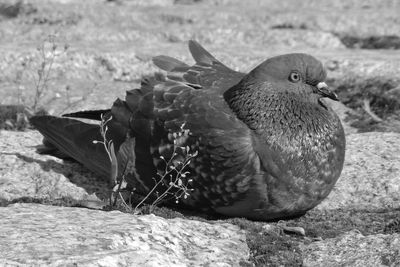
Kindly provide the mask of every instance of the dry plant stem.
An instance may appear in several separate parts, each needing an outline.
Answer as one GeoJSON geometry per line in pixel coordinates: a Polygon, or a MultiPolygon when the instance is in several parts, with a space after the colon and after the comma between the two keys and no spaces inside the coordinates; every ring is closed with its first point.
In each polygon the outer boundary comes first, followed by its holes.
{"type": "MultiPolygon", "coordinates": [[[[169,176],[169,182],[166,190],[153,201],[150,208],[151,210],[163,201],[167,195],[174,195],[177,203],[181,197],[188,198],[190,189],[186,186],[192,181],[190,179],[184,182],[183,180],[189,172],[183,170],[190,164],[192,158],[197,155],[197,150],[194,154],[189,153],[189,147],[179,147],[176,140],[174,140],[174,147],[172,157],[167,161],[162,157],[166,165],[165,166],[164,175],[157,174],[161,177],[158,181],[154,178],[152,178],[156,181],[155,185],[141,201],[134,207],[134,213],[139,213],[138,209],[154,192],[162,183],[166,185],[165,179],[169,176]],[[178,148],[182,150],[184,157],[182,161],[176,159],[178,148]],[[171,193],[172,187],[177,189],[176,193],[171,193]]],[[[93,141],[94,144],[101,143],[104,147],[111,163],[111,177],[118,185],[117,189],[112,190],[117,194],[110,197],[110,205],[115,207],[117,203],[117,198],[120,197],[123,205],[131,211],[132,210],[125,201],[121,193],[121,189],[125,180],[125,174],[129,160],[126,162],[120,179],[117,178],[119,177],[118,170],[118,161],[114,149],[112,140],[107,140],[107,134],[108,128],[107,123],[112,119],[112,115],[107,119],[101,113],[100,133],[103,139],[102,141],[96,140],[93,141]]],[[[182,127],[182,132],[178,134],[174,134],[174,138],[182,136],[184,134],[188,134],[188,130],[183,130],[183,124],[182,127]]]]}
{"type": "Polygon", "coordinates": [[[41,65],[41,67],[38,71],[39,78],[38,79],[35,84],[35,94],[33,108],[36,111],[37,106],[42,95],[46,87],[49,80],[49,76],[54,62],[54,60],[57,55],[55,52],[55,45],[54,41],[50,41],[52,44],[52,49],[51,53],[49,57],[50,58],[46,57],[44,43],[42,44],[40,49],[42,56],[43,61],[41,65]],[[46,67],[48,64],[47,70],[46,72],[46,67]],[[49,60],[49,62],[46,61],[49,60]]]}
{"type": "MultiPolygon", "coordinates": [[[[121,194],[121,189],[122,185],[125,180],[125,176],[126,168],[128,167],[128,163],[125,163],[124,169],[122,173],[122,176],[120,180],[119,181],[117,176],[116,178],[115,176],[114,181],[118,183],[118,187],[116,191],[118,193],[115,195],[113,207],[114,206],[117,204],[117,197],[120,196],[122,201],[125,205],[127,205],[124,199],[121,194]]],[[[117,160],[116,156],[115,159],[116,160],[117,160]]],[[[118,175],[118,173],[115,174],[118,175]]],[[[128,209],[131,210],[131,208],[128,209]]]]}
{"type": "Polygon", "coordinates": [[[369,114],[374,121],[378,122],[382,122],[383,120],[374,113],[371,109],[370,105],[370,101],[368,99],[364,99],[363,102],[364,106],[363,104],[363,109],[369,114]]]}
{"type": "MultiPolygon", "coordinates": [[[[35,71],[32,84],[32,88],[34,91],[33,103],[29,105],[29,109],[33,111],[33,113],[37,112],[40,106],[46,107],[59,98],[61,97],[58,93],[44,102],[43,98],[45,97],[50,87],[49,82],[55,79],[52,77],[53,69],[59,57],[67,52],[69,47],[66,43],[63,48],[59,49],[55,40],[57,36],[50,35],[37,47],[38,66],[34,65],[34,68],[30,69],[35,71]]],[[[60,111],[60,115],[68,109],[85,100],[94,90],[99,85],[96,83],[89,89],[89,93],[80,99],[75,101],[71,101],[70,89],[68,86],[65,90],[65,95],[66,107],[60,111]]],[[[23,65],[23,69],[17,73],[16,80],[18,85],[17,91],[18,103],[21,104],[23,95],[21,85],[22,77],[25,71],[32,62],[32,58],[27,58],[23,65]]]]}
{"type": "Polygon", "coordinates": [[[125,180],[124,177],[127,167],[128,164],[126,163],[124,167],[123,174],[120,180],[121,181],[118,181],[118,177],[114,177],[116,178],[114,180],[118,183],[118,187],[116,191],[117,193],[114,199],[114,202],[112,206],[115,206],[117,201],[117,197],[120,196],[122,201],[123,201],[125,205],[126,205],[126,204],[121,194],[120,195],[122,185],[124,180],[125,180]]]}
{"type": "MultiPolygon", "coordinates": [[[[114,198],[114,202],[113,202],[112,206],[115,206],[117,202],[118,195],[120,195],[121,185],[122,187],[122,180],[118,185],[118,187],[116,191],[117,193],[114,198]]],[[[124,203],[124,201],[121,195],[122,202],[123,201],[124,203]]]]}
{"type": "Polygon", "coordinates": [[[112,116],[111,116],[106,120],[105,121],[104,116],[105,115],[101,114],[101,118],[100,129],[101,134],[103,138],[103,141],[95,141],[102,144],[103,144],[104,147],[108,155],[109,159],[111,163],[113,162],[113,158],[110,151],[110,147],[112,144],[112,140],[108,141],[107,142],[106,136],[108,129],[107,125],[106,125],[112,118],[112,116]]]}
{"type": "Polygon", "coordinates": [[[33,113],[38,111],[39,106],[43,106],[45,107],[59,97],[59,96],[54,97],[46,101],[46,103],[42,103],[44,97],[49,87],[49,83],[52,79],[51,76],[56,59],[58,57],[67,51],[69,45],[64,45],[64,50],[57,52],[56,36],[50,34],[37,48],[37,52],[35,56],[27,56],[22,63],[22,69],[17,72],[16,78],[18,103],[24,105],[33,113]],[[24,74],[29,69],[34,72],[33,79],[29,84],[32,84],[32,90],[34,90],[34,94],[32,102],[26,105],[22,88],[22,81],[24,74]],[[38,61],[36,66],[36,57],[38,61]]]}
{"type": "MultiPolygon", "coordinates": [[[[107,123],[112,120],[112,116],[110,116],[107,120],[105,119],[103,114],[101,114],[100,132],[103,139],[103,141],[94,141],[94,143],[102,143],[107,153],[112,166],[116,166],[117,164],[117,158],[116,158],[112,140],[107,141],[107,137],[106,135],[108,130],[107,123]]],[[[117,183],[118,183],[118,188],[117,188],[113,203],[110,203],[114,208],[116,206],[118,197],[120,197],[125,206],[128,207],[120,192],[124,180],[124,176],[122,174],[122,177],[120,181],[118,181],[118,171],[117,167],[112,167],[111,175],[113,180],[117,183]]],[[[127,164],[125,164],[123,172],[124,173],[126,172],[127,164]]],[[[111,202],[112,197],[111,196],[110,201],[111,202]]]]}
{"type": "Polygon", "coordinates": [[[134,210],[136,214],[137,212],[138,214],[138,209],[151,195],[158,186],[163,180],[164,175],[155,185],[143,199],[136,205],[134,210]]]}
{"type": "MultiPolygon", "coordinates": [[[[132,212],[132,210],[131,206],[126,203],[121,193],[122,192],[118,192],[118,194],[126,209],[130,212],[132,212]]],[[[114,205],[115,207],[115,204],[114,205]]]]}
{"type": "Polygon", "coordinates": [[[165,170],[164,171],[164,175],[162,176],[160,175],[161,178],[149,192],[136,206],[135,209],[135,213],[137,213],[137,209],[148,199],[158,186],[162,183],[164,179],[171,171],[168,170],[168,168],[172,162],[174,155],[176,155],[176,147],[174,147],[173,154],[173,155],[166,164],[165,170]]]}
{"type": "MultiPolygon", "coordinates": [[[[103,145],[106,152],[109,158],[111,165],[116,164],[114,161],[116,159],[114,150],[112,140],[108,141],[106,135],[108,130],[107,123],[112,120],[112,116],[110,116],[107,120],[104,118],[104,114],[101,114],[100,131],[100,133],[103,139],[102,141],[96,140],[93,141],[94,145],[95,144],[99,143],[103,145]]],[[[117,199],[117,195],[114,199],[114,203],[112,205],[111,201],[111,197],[110,200],[110,205],[115,206],[117,199]]],[[[121,182],[117,190],[119,192],[122,182],[121,182]]],[[[118,177],[112,177],[114,181],[118,177]]],[[[112,170],[111,175],[115,175],[115,174],[112,170]]]]}
{"type": "Polygon", "coordinates": [[[180,168],[176,168],[173,164],[174,158],[177,154],[176,151],[177,147],[175,145],[172,156],[167,163],[163,157],[162,158],[166,164],[163,176],[159,174],[160,178],[153,187],[148,193],[136,206],[134,210],[135,213],[138,213],[138,209],[154,192],[161,183],[165,182],[165,178],[169,176],[172,178],[171,171],[177,171],[177,173],[174,180],[171,178],[167,188],[161,195],[160,194],[157,198],[151,205],[151,211],[156,206],[161,203],[168,194],[170,194],[171,189],[175,187],[181,189],[177,192],[182,191],[180,194],[176,194],[175,197],[177,200],[183,196],[185,197],[189,194],[187,192],[191,190],[187,186],[179,183],[180,180],[186,176],[187,172],[182,173],[192,159],[197,154],[191,155],[192,154],[186,155],[185,159],[180,168]]]}
{"type": "MultiPolygon", "coordinates": [[[[176,187],[176,182],[183,177],[182,174],[182,172],[185,168],[190,162],[190,158],[189,160],[185,160],[184,164],[183,164],[182,168],[180,168],[176,176],[174,181],[169,183],[169,187],[154,201],[152,205],[155,206],[160,203],[163,199],[169,192],[173,187],[176,187]]],[[[164,175],[165,178],[172,170],[176,170],[176,168],[173,168],[173,169],[164,175]]],[[[187,190],[187,187],[183,185],[181,185],[185,187],[184,190],[187,190]]],[[[180,197],[178,196],[177,196],[178,198],[180,197]]],[[[161,180],[163,180],[162,178],[161,180]]]]}

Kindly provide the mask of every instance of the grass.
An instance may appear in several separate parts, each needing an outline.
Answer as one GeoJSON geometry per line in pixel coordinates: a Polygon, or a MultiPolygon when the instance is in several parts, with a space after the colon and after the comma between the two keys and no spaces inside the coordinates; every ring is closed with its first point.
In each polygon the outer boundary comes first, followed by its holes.
{"type": "Polygon", "coordinates": [[[363,37],[351,36],[343,35],[345,36],[340,36],[340,38],[342,42],[346,47],[350,48],[373,49],[400,49],[400,37],[395,35],[391,35],[375,36],[363,37]]]}
{"type": "Polygon", "coordinates": [[[343,77],[339,80],[334,80],[330,83],[338,95],[340,100],[348,107],[356,112],[352,115],[350,113],[350,119],[354,120],[352,126],[356,128],[361,132],[380,131],[388,131],[400,132],[400,79],[396,78],[382,77],[367,78],[359,77],[343,77]]]}

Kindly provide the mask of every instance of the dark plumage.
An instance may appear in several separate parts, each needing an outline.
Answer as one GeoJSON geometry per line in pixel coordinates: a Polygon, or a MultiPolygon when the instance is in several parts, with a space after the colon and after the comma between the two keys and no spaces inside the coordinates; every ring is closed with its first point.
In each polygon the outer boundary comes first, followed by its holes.
{"type": "MultiPolygon", "coordinates": [[[[154,185],[154,177],[165,168],[159,156],[169,159],[173,150],[172,133],[180,131],[182,125],[191,132],[189,136],[178,139],[181,146],[188,146],[199,153],[190,163],[188,170],[193,181],[191,186],[194,190],[187,199],[181,199],[182,203],[197,209],[210,210],[224,215],[245,217],[258,220],[270,220],[301,215],[321,202],[329,193],[340,175],[344,161],[345,141],[343,129],[338,117],[320,98],[327,97],[337,100],[336,95],[330,91],[323,82],[326,77],[326,73],[320,61],[307,54],[289,54],[270,58],[247,74],[234,71],[222,64],[196,42],[190,40],[189,48],[196,62],[192,67],[168,56],[159,56],[152,59],[157,66],[168,72],[167,77],[160,75],[142,80],[141,88],[128,91],[124,102],[118,98],[109,111],[87,111],[67,115],[99,119],[101,112],[113,117],[108,126],[108,139],[113,139],[120,163],[130,161],[127,178],[128,182],[139,193],[146,194],[154,185]]],[[[39,116],[31,118],[31,123],[45,136],[47,144],[52,144],[47,152],[52,152],[56,149],[80,162],[93,171],[107,176],[110,172],[110,163],[103,147],[92,143],[93,140],[101,140],[98,126],[72,119],[47,116],[39,116]]]]}

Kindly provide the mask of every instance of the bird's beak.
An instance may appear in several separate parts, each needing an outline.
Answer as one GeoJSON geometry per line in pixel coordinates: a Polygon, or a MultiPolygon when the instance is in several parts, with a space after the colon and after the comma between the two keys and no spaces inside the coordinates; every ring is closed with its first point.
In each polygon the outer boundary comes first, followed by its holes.
{"type": "Polygon", "coordinates": [[[317,87],[317,93],[321,95],[323,97],[327,97],[333,100],[337,101],[339,100],[336,94],[330,90],[329,89],[329,88],[325,82],[322,82],[318,83],[316,87],[317,87]]]}

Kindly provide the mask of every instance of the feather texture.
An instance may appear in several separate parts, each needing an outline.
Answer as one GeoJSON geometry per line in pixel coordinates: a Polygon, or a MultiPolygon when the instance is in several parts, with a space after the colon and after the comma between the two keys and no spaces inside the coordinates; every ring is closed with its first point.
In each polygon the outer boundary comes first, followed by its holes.
{"type": "MultiPolygon", "coordinates": [[[[336,114],[323,103],[322,97],[328,95],[326,88],[323,96],[316,85],[325,79],[326,73],[319,61],[307,54],[290,54],[268,59],[248,74],[235,71],[221,63],[195,41],[189,41],[189,49],[196,63],[192,66],[167,56],[158,56],[153,59],[154,64],[167,72],[166,78],[160,74],[142,79],[141,88],[128,91],[124,100],[116,99],[110,110],[106,110],[106,116],[111,118],[108,137],[114,141],[120,171],[124,169],[127,182],[140,193],[145,195],[155,186],[155,178],[165,170],[165,162],[173,157],[182,158],[187,150],[199,152],[184,169],[190,173],[191,185],[194,190],[187,199],[182,199],[182,203],[193,208],[221,213],[230,216],[239,216],[259,220],[269,220],[301,215],[316,205],[328,195],[339,176],[343,165],[345,146],[343,129],[336,114]],[[297,73],[300,80],[289,80],[293,71],[297,73]]],[[[32,118],[31,122],[53,146],[98,173],[109,173],[110,164],[104,149],[94,146],[90,141],[100,138],[98,126],[88,124],[72,119],[42,116],[32,118]]],[[[97,118],[101,111],[85,111],[67,115],[72,117],[97,118]]]]}

